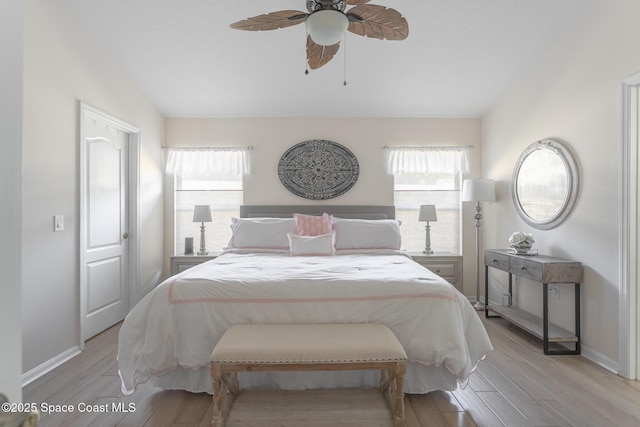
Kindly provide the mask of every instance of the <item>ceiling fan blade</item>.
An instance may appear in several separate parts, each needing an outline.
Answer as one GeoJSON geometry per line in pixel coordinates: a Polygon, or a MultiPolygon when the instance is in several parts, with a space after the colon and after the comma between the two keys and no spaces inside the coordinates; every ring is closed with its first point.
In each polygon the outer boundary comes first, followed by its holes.
{"type": "Polygon", "coordinates": [[[335,55],[338,51],[341,43],[337,43],[333,45],[327,46],[317,45],[308,35],[307,40],[307,61],[311,69],[317,69],[321,67],[330,61],[335,55]]]}
{"type": "Polygon", "coordinates": [[[378,5],[362,4],[349,9],[346,16],[353,15],[362,19],[349,19],[349,23],[348,30],[355,34],[379,39],[396,40],[402,40],[407,38],[409,31],[407,20],[397,10],[378,5]]]}
{"type": "Polygon", "coordinates": [[[229,26],[234,29],[253,31],[273,30],[296,25],[305,21],[307,17],[306,13],[300,11],[290,10],[283,10],[253,17],[233,23],[229,26]]]}
{"type": "Polygon", "coordinates": [[[372,0],[347,0],[346,3],[348,5],[359,5],[367,3],[372,0]]]}

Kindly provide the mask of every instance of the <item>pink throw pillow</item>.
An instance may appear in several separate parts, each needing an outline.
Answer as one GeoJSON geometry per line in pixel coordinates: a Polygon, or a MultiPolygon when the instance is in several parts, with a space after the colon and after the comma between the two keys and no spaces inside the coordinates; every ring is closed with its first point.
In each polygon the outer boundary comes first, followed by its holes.
{"type": "Polygon", "coordinates": [[[332,215],[325,213],[321,216],[317,216],[293,213],[296,225],[296,235],[305,236],[317,236],[327,234],[332,232],[332,223],[333,219],[332,215]]]}

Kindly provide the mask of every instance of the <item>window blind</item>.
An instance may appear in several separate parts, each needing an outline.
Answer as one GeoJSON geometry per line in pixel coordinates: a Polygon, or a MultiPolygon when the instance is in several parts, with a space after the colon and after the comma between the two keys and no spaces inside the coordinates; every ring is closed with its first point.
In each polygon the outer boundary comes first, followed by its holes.
{"type": "Polygon", "coordinates": [[[387,154],[387,172],[392,175],[409,174],[417,174],[460,173],[464,174],[469,173],[469,152],[472,147],[385,147],[387,154]]]}
{"type": "Polygon", "coordinates": [[[239,176],[249,174],[250,172],[249,152],[253,147],[204,147],[200,148],[167,148],[168,152],[165,173],[180,176],[184,174],[192,175],[198,175],[203,177],[220,176],[239,176]]]}

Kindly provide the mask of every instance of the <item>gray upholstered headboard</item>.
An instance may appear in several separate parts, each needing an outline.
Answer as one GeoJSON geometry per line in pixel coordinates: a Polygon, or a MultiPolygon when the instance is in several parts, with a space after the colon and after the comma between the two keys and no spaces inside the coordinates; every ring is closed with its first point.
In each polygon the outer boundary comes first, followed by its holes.
{"type": "Polygon", "coordinates": [[[370,219],[395,219],[395,206],[353,205],[242,205],[240,208],[240,217],[244,218],[267,217],[291,217],[293,213],[298,213],[312,215],[321,215],[326,212],[336,217],[345,218],[370,219]]]}

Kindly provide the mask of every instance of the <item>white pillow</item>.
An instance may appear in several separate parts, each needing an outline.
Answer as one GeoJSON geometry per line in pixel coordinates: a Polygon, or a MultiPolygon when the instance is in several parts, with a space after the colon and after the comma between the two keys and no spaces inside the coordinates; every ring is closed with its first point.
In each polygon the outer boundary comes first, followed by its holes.
{"type": "Polygon", "coordinates": [[[352,219],[334,218],[333,228],[336,233],[336,240],[335,247],[337,250],[352,249],[392,249],[399,250],[401,246],[400,221],[396,220],[372,220],[352,219]]]}
{"type": "Polygon", "coordinates": [[[328,256],[335,255],[334,243],[335,241],[335,232],[331,232],[323,235],[315,236],[303,236],[291,233],[288,234],[290,253],[293,256],[304,256],[323,255],[328,256]]]}
{"type": "Polygon", "coordinates": [[[231,226],[232,236],[228,246],[231,248],[249,248],[272,249],[289,249],[289,243],[287,234],[295,231],[295,220],[292,218],[237,218],[233,217],[231,226]]]}

